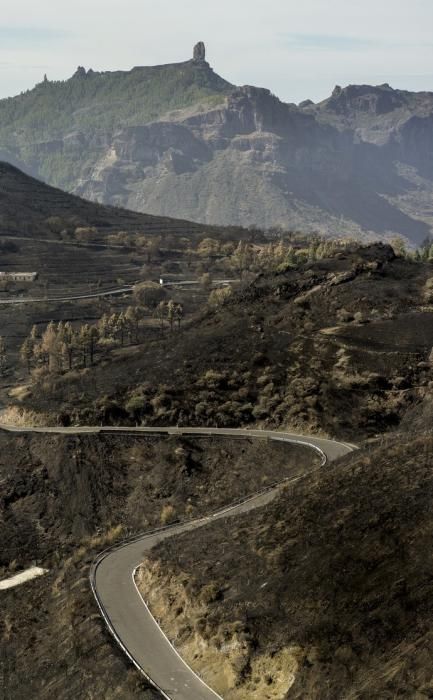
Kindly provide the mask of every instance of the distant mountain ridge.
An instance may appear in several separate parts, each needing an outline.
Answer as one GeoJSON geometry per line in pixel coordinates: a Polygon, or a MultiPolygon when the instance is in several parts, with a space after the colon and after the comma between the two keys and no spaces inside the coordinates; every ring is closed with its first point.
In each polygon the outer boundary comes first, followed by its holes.
{"type": "Polygon", "coordinates": [[[181,217],[210,224],[289,228],[368,238],[402,235],[417,244],[433,231],[433,93],[414,93],[392,89],[389,85],[337,87],[329,99],[317,104],[307,101],[297,105],[283,103],[268,90],[249,86],[236,87],[216,74],[207,62],[203,43],[199,43],[190,62],[136,69],[126,72],[98,73],[79,68],[72,78],[63,82],[45,81],[21,96],[0,101],[0,157],[51,183],[87,198],[157,215],[181,217]]]}

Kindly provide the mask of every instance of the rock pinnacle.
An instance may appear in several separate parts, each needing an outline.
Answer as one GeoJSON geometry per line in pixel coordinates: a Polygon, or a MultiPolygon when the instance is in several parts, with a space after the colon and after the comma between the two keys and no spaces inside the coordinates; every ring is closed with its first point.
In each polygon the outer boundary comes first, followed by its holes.
{"type": "Polygon", "coordinates": [[[195,45],[193,53],[193,58],[194,62],[200,63],[204,63],[206,60],[206,50],[204,42],[200,42],[195,45]]]}

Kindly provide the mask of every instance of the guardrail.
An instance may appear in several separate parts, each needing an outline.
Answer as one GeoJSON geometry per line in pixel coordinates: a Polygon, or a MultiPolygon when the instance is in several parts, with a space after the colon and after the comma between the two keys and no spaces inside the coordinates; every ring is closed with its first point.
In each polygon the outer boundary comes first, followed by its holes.
{"type": "MultiPolygon", "coordinates": [[[[202,526],[247,503],[275,490],[276,491],[285,485],[299,481],[324,467],[328,461],[326,455],[322,449],[315,445],[306,441],[293,439],[282,436],[262,436],[253,435],[241,437],[251,437],[257,439],[263,438],[273,441],[282,441],[291,444],[303,445],[312,449],[322,458],[319,466],[297,477],[287,477],[282,480],[269,484],[263,489],[233,502],[227,506],[209,516],[183,521],[177,520],[169,525],[153,529],[130,537],[105,549],[95,558],[90,567],[89,576],[91,589],[101,614],[109,631],[119,646],[133,664],[153,687],[167,700],[172,700],[165,692],[148,674],[127,649],[118,635],[112,623],[96,588],[96,574],[98,567],[105,558],[114,552],[138,541],[169,530],[175,530],[184,525],[192,525],[202,526]]],[[[216,432],[202,433],[192,433],[187,430],[182,434],[181,429],[177,435],[202,436],[216,436],[216,432]]],[[[114,432],[103,428],[99,433],[114,432]]],[[[162,434],[156,432],[142,433],[146,435],[162,434]]]]}

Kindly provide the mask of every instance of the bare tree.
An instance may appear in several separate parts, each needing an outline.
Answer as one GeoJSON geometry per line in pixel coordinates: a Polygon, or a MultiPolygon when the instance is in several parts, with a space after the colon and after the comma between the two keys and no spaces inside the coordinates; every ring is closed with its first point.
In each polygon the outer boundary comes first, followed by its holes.
{"type": "Polygon", "coordinates": [[[173,300],[170,300],[167,305],[166,308],[167,318],[170,326],[170,330],[172,333],[175,319],[175,308],[176,306],[173,300]]]}
{"type": "Polygon", "coordinates": [[[31,367],[31,363],[33,359],[34,355],[34,344],[29,335],[24,341],[20,349],[20,357],[22,361],[27,367],[28,373],[30,373],[31,367]]]}
{"type": "Polygon", "coordinates": [[[158,305],[155,310],[155,317],[160,321],[161,327],[161,331],[163,331],[164,327],[164,323],[166,316],[166,310],[167,306],[166,302],[162,301],[158,305]]]}
{"type": "Polygon", "coordinates": [[[59,364],[59,348],[57,340],[57,330],[52,320],[48,325],[42,336],[41,343],[41,350],[42,354],[47,360],[49,369],[53,370],[57,368],[59,364]]]}
{"type": "Polygon", "coordinates": [[[4,376],[5,373],[7,368],[8,363],[8,359],[5,342],[4,343],[4,339],[1,335],[0,338],[0,376],[4,376]]]}
{"type": "Polygon", "coordinates": [[[178,329],[180,329],[180,325],[184,314],[183,306],[182,305],[178,303],[175,307],[175,317],[177,321],[178,325],[178,329]]]}

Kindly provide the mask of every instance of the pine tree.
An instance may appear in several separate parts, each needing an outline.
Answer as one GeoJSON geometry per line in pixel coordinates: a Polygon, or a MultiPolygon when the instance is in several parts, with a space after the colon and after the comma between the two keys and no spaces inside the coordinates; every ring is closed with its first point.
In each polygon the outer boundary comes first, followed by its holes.
{"type": "Polygon", "coordinates": [[[91,326],[89,330],[89,344],[90,364],[93,365],[94,363],[94,358],[96,346],[99,339],[99,332],[97,326],[91,326]]]}
{"type": "Polygon", "coordinates": [[[183,307],[182,305],[178,303],[175,307],[175,317],[177,321],[178,325],[178,329],[180,329],[181,320],[182,320],[184,313],[183,307]]]}
{"type": "Polygon", "coordinates": [[[64,327],[62,353],[67,362],[68,369],[71,370],[73,366],[73,357],[77,344],[76,335],[70,322],[67,322],[64,327]]]}
{"type": "Polygon", "coordinates": [[[164,323],[166,316],[166,302],[162,301],[161,301],[156,308],[154,314],[156,318],[160,321],[161,327],[162,332],[164,328],[164,323]]]}
{"type": "Polygon", "coordinates": [[[134,335],[135,342],[139,343],[139,326],[140,314],[137,308],[138,307],[130,306],[126,309],[125,315],[125,319],[127,324],[127,329],[129,338],[129,342],[132,343],[132,338],[134,335]]]}
{"type": "Polygon", "coordinates": [[[125,331],[127,326],[127,322],[125,316],[123,312],[122,312],[117,316],[116,323],[116,329],[118,333],[120,336],[121,345],[123,348],[124,344],[124,339],[125,331]]]}
{"type": "Polygon", "coordinates": [[[172,333],[173,329],[173,326],[175,318],[175,304],[173,300],[170,300],[167,305],[166,310],[167,318],[170,326],[170,330],[172,333]]]}
{"type": "Polygon", "coordinates": [[[87,365],[87,360],[89,352],[90,340],[90,327],[88,324],[84,324],[80,329],[78,336],[78,345],[81,351],[82,357],[82,366],[85,368],[87,365]]]}
{"type": "Polygon", "coordinates": [[[28,372],[30,373],[31,367],[31,363],[34,356],[34,343],[29,335],[24,341],[21,347],[20,352],[20,357],[23,363],[26,364],[28,372]]]}
{"type": "Polygon", "coordinates": [[[101,318],[98,323],[99,334],[101,338],[105,339],[110,337],[110,319],[108,315],[104,314],[101,318]]]}
{"type": "Polygon", "coordinates": [[[52,320],[48,325],[42,336],[41,343],[41,351],[48,364],[49,369],[53,370],[57,368],[60,362],[60,349],[57,340],[57,330],[52,320]]]}

